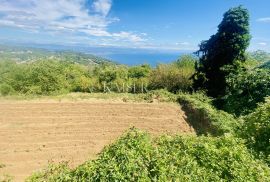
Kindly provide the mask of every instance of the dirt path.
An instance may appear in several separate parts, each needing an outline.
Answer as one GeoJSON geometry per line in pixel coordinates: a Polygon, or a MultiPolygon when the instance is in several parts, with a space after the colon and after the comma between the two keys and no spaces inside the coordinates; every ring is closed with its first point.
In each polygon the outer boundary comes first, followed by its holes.
{"type": "Polygon", "coordinates": [[[113,141],[129,128],[134,126],[141,129],[146,130],[153,134],[167,133],[192,132],[192,130],[188,125],[183,118],[183,113],[178,105],[174,104],[156,103],[149,104],[147,103],[117,103],[100,101],[90,102],[63,102],[49,101],[45,102],[39,101],[12,101],[4,102],[0,101],[0,164],[4,164],[5,168],[0,168],[0,174],[9,174],[15,177],[15,181],[22,181],[33,172],[47,166],[48,162],[70,161],[71,166],[77,165],[94,156],[106,145],[113,141]]]}

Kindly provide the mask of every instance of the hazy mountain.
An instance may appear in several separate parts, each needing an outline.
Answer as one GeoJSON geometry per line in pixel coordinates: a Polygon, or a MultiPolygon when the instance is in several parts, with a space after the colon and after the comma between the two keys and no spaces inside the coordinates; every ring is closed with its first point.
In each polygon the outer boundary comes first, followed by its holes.
{"type": "Polygon", "coordinates": [[[69,61],[81,64],[88,65],[106,63],[115,63],[111,61],[111,60],[97,56],[80,52],[73,51],[61,49],[56,50],[56,49],[34,48],[30,47],[20,46],[0,45],[0,60],[10,60],[22,63],[25,62],[31,62],[44,59],[51,59],[58,60],[69,61]]]}

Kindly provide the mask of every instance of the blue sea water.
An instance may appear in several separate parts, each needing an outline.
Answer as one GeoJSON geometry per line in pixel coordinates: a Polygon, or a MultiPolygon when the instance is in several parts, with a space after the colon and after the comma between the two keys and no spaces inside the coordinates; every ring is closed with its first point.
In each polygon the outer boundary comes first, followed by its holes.
{"type": "Polygon", "coordinates": [[[129,53],[131,54],[125,53],[120,53],[116,54],[112,53],[105,56],[105,57],[118,63],[127,65],[131,66],[143,64],[148,64],[154,67],[159,64],[162,63],[169,63],[174,61],[178,59],[183,53],[129,53]]]}

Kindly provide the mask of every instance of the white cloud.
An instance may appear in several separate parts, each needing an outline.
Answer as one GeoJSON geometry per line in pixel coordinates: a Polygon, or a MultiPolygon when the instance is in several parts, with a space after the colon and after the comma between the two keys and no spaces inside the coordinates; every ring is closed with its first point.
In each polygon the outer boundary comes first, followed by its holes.
{"type": "Polygon", "coordinates": [[[138,35],[135,34],[130,32],[125,32],[123,31],[119,33],[114,33],[110,36],[116,37],[114,38],[126,39],[131,41],[132,42],[140,42],[146,40],[144,39],[138,35]]]}
{"type": "Polygon", "coordinates": [[[110,10],[112,5],[112,1],[110,0],[95,0],[93,4],[93,7],[96,12],[100,13],[104,16],[108,16],[106,15],[108,14],[110,10]]]}
{"type": "Polygon", "coordinates": [[[263,17],[265,18],[260,18],[256,20],[259,22],[270,23],[270,17],[263,17]]]}
{"type": "Polygon", "coordinates": [[[186,46],[191,44],[188,42],[177,42],[176,44],[178,47],[178,45],[182,46],[186,46]]]}
{"type": "Polygon", "coordinates": [[[263,46],[267,46],[267,43],[265,42],[259,42],[258,45],[263,46]]]}
{"type": "Polygon", "coordinates": [[[94,0],[91,5],[87,5],[87,0],[15,0],[0,0],[0,26],[14,27],[34,31],[46,32],[69,33],[83,33],[87,36],[105,37],[109,37],[117,39],[122,39],[133,42],[143,41],[142,35],[137,35],[130,32],[117,32],[115,33],[107,31],[110,24],[120,20],[117,18],[112,18],[107,16],[111,9],[112,5],[112,0],[94,0]]]}

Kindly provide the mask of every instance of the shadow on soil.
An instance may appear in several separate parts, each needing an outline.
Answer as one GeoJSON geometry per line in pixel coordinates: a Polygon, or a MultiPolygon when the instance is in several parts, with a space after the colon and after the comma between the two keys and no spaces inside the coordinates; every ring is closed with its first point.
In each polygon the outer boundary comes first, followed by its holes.
{"type": "Polygon", "coordinates": [[[210,124],[210,122],[207,116],[204,112],[203,110],[195,109],[188,103],[184,102],[179,102],[180,104],[181,109],[184,111],[185,115],[184,119],[185,119],[188,124],[192,127],[193,127],[197,135],[218,135],[218,132],[216,128],[210,124]]]}

